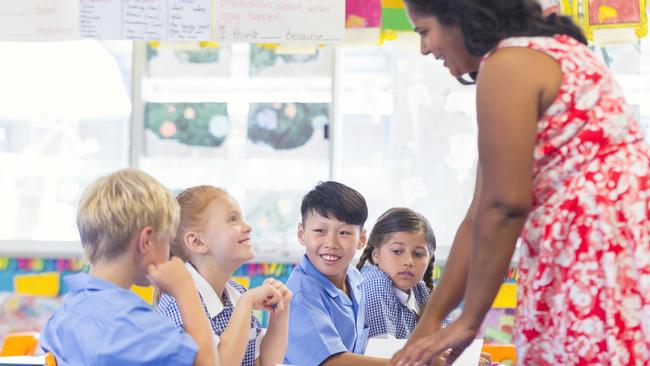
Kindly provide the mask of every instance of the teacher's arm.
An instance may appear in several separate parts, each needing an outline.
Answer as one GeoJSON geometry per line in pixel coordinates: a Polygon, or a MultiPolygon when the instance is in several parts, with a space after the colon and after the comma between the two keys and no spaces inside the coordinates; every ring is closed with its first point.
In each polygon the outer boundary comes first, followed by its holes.
{"type": "Polygon", "coordinates": [[[494,53],[482,66],[477,85],[477,105],[479,132],[478,141],[479,148],[480,184],[475,200],[476,208],[474,219],[471,223],[471,245],[467,283],[464,289],[464,308],[460,317],[451,325],[408,345],[391,363],[397,365],[430,364],[431,360],[451,348],[450,360],[456,358],[474,339],[487,312],[508,270],[515,245],[532,205],[533,150],[535,145],[537,120],[543,110],[540,106],[549,98],[548,91],[553,89],[550,84],[557,83],[556,94],[561,76],[558,64],[549,57],[537,51],[524,48],[505,48],[494,53]]]}
{"type": "Polygon", "coordinates": [[[534,152],[537,134],[537,121],[556,96],[562,80],[562,74],[558,63],[547,55],[535,50],[526,48],[504,48],[496,52],[486,61],[480,77],[480,86],[477,90],[477,109],[479,121],[479,160],[483,169],[481,191],[475,220],[472,230],[473,234],[472,253],[464,307],[460,320],[470,329],[478,331],[508,270],[518,237],[532,207],[532,187],[534,152]]]}

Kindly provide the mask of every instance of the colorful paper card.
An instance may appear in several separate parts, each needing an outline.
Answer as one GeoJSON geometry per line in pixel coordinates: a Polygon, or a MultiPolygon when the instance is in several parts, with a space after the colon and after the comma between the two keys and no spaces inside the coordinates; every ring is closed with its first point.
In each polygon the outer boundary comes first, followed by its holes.
{"type": "Polygon", "coordinates": [[[632,29],[638,38],[647,35],[647,27],[646,0],[583,0],[584,25],[585,33],[588,39],[593,40],[595,31],[614,29],[627,28],[632,29]]]}
{"type": "Polygon", "coordinates": [[[513,338],[513,334],[494,328],[489,328],[485,330],[484,335],[485,339],[491,342],[501,344],[507,344],[512,342],[513,338]]]}
{"type": "Polygon", "coordinates": [[[505,283],[501,285],[501,286],[493,303],[492,308],[515,308],[517,304],[517,285],[513,283],[505,283]]]}
{"type": "Polygon", "coordinates": [[[409,21],[403,1],[404,0],[381,0],[382,6],[382,23],[381,28],[380,43],[386,40],[392,40],[397,39],[398,33],[409,32],[413,29],[409,21]]]}
{"type": "Polygon", "coordinates": [[[381,26],[381,19],[382,9],[380,0],[346,0],[346,28],[377,28],[381,26]]]}
{"type": "Polygon", "coordinates": [[[154,288],[153,286],[141,287],[143,286],[131,285],[131,290],[141,297],[143,300],[149,304],[153,303],[154,288]]]}
{"type": "Polygon", "coordinates": [[[14,290],[16,294],[39,296],[57,296],[60,291],[60,276],[59,272],[45,272],[47,273],[32,274],[18,275],[14,276],[14,290]]]}
{"type": "Polygon", "coordinates": [[[561,6],[561,14],[569,16],[573,16],[574,10],[573,3],[577,3],[577,0],[561,0],[560,4],[561,6]]]}
{"type": "Polygon", "coordinates": [[[409,21],[404,8],[400,9],[396,8],[382,8],[382,30],[403,31],[412,31],[413,28],[409,21]]]}
{"type": "Polygon", "coordinates": [[[405,8],[405,4],[404,4],[403,0],[381,0],[381,4],[383,8],[401,8],[401,9],[405,8]]]}
{"type": "Polygon", "coordinates": [[[39,341],[39,332],[18,332],[8,334],[4,339],[0,352],[0,356],[33,356],[35,351],[39,341]]]}
{"type": "Polygon", "coordinates": [[[247,289],[250,289],[250,279],[249,277],[241,276],[234,276],[236,277],[231,277],[232,280],[238,283],[247,289]]]}

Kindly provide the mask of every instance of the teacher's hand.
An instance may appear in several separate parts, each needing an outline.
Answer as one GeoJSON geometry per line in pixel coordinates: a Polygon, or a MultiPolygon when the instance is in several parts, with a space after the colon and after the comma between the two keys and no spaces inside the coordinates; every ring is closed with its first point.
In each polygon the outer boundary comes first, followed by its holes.
{"type": "Polygon", "coordinates": [[[437,360],[444,354],[446,361],[441,364],[451,365],[461,354],[464,350],[476,337],[477,331],[467,326],[461,317],[450,325],[429,336],[424,337],[413,343],[408,345],[403,349],[394,355],[389,364],[391,366],[414,366],[437,365],[439,364],[437,360]]]}

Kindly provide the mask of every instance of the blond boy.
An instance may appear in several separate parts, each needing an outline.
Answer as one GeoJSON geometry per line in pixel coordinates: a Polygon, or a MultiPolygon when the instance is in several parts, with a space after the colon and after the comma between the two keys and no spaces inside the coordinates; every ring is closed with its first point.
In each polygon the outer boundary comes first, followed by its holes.
{"type": "Polygon", "coordinates": [[[215,365],[216,359],[211,332],[190,275],[179,259],[168,261],[170,240],[178,227],[179,207],[169,191],[149,175],[134,169],[125,169],[98,179],[86,189],[79,204],[77,222],[84,252],[91,265],[90,274],[83,273],[67,276],[64,280],[69,289],[62,307],[55,312],[48,322],[41,337],[42,349],[54,353],[59,365],[215,365]],[[142,286],[155,285],[176,298],[184,321],[184,332],[167,319],[152,311],[149,305],[129,289],[134,284],[142,286]]]}

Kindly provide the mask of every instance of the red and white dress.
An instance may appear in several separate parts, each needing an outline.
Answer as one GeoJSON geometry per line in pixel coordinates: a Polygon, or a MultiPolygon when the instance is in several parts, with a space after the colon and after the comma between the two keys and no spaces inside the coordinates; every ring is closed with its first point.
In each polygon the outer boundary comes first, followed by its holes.
{"type": "Polygon", "coordinates": [[[538,122],[533,175],[533,207],[522,233],[522,249],[519,264],[519,285],[515,340],[521,365],[650,365],[650,150],[643,140],[639,125],[612,74],[585,46],[568,36],[561,35],[553,37],[517,37],[503,40],[496,48],[525,47],[545,53],[558,62],[564,76],[557,97],[538,122]]]}

